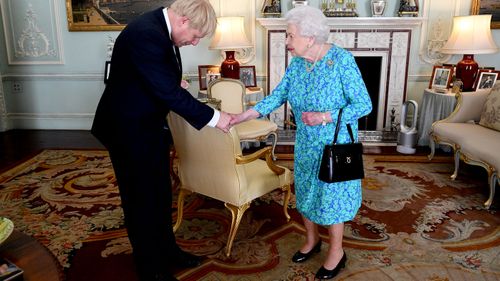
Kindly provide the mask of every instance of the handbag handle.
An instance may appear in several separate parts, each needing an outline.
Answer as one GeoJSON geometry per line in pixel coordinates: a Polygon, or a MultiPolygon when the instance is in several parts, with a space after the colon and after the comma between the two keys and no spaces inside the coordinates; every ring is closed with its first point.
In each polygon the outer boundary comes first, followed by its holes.
{"type": "MultiPolygon", "coordinates": [[[[343,108],[342,107],[339,111],[338,115],[337,122],[335,130],[334,139],[333,143],[336,144],[337,142],[338,134],[340,129],[341,117],[342,116],[343,108]]],[[[352,129],[350,123],[346,124],[348,130],[349,136],[350,134],[351,143],[354,143],[354,139],[352,129]]]]}

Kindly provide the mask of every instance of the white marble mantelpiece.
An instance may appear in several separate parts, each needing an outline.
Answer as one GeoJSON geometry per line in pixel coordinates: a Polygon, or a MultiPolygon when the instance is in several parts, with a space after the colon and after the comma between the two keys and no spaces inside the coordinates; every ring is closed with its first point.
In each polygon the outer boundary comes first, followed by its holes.
{"type": "MultiPolygon", "coordinates": [[[[349,50],[356,56],[376,56],[382,58],[379,96],[377,112],[377,130],[390,130],[399,118],[400,108],[406,97],[406,91],[408,67],[410,52],[412,32],[422,24],[424,18],[408,17],[384,17],[376,18],[370,17],[340,18],[328,18],[328,23],[331,28],[330,42],[349,50]]],[[[267,33],[267,92],[270,93],[277,85],[283,76],[291,56],[286,50],[285,39],[286,22],[284,18],[258,18],[257,20],[265,29],[267,33]]],[[[271,119],[281,127],[285,127],[286,122],[290,117],[289,107],[282,107],[271,115],[271,119]]]]}
{"type": "MultiPolygon", "coordinates": [[[[353,28],[366,27],[371,28],[376,27],[377,29],[382,28],[387,28],[391,29],[395,27],[404,28],[412,28],[420,26],[424,19],[420,17],[332,17],[327,19],[329,25],[333,28],[353,28]]],[[[256,20],[264,27],[269,30],[273,30],[286,28],[286,23],[284,18],[257,18],[256,20]]]]}

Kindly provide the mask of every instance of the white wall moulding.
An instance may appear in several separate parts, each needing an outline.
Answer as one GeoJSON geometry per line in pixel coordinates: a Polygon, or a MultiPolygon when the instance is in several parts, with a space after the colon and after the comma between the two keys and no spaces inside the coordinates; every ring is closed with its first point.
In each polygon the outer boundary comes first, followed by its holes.
{"type": "MultiPolygon", "coordinates": [[[[373,56],[382,58],[380,85],[378,96],[377,121],[376,130],[390,130],[393,120],[399,120],[400,106],[406,99],[406,90],[412,33],[414,29],[421,26],[423,18],[394,18],[381,17],[377,18],[328,18],[328,22],[331,27],[331,32],[329,41],[352,52],[354,56],[373,56]]],[[[291,55],[286,51],[285,40],[286,21],[282,18],[258,18],[259,23],[267,30],[267,73],[268,81],[267,88],[269,93],[277,86],[284,74],[286,67],[291,59],[291,55]]],[[[291,112],[285,105],[271,115],[271,119],[284,129],[291,112]]]]}
{"type": "Polygon", "coordinates": [[[81,113],[83,114],[67,113],[47,114],[41,113],[11,113],[7,115],[9,121],[12,125],[13,128],[20,129],[54,129],[77,130],[90,130],[94,117],[94,113],[81,113]]]}
{"type": "Polygon", "coordinates": [[[432,65],[447,62],[452,56],[452,55],[440,53],[440,49],[446,42],[451,32],[453,17],[459,14],[460,6],[460,0],[443,0],[437,1],[425,0],[424,3],[423,17],[427,19],[422,25],[422,30],[420,38],[420,45],[419,56],[421,60],[432,65]]]}
{"type": "Polygon", "coordinates": [[[58,6],[58,1],[54,0],[21,1],[17,0],[0,0],[5,39],[8,58],[8,63],[12,65],[55,64],[63,64],[63,52],[62,48],[58,6]]]}

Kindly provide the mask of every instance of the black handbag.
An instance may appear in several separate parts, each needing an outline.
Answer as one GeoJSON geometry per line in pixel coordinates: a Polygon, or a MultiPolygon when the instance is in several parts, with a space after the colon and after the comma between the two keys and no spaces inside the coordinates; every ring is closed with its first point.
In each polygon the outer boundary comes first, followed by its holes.
{"type": "Polygon", "coordinates": [[[340,109],[335,130],[333,144],[325,145],[321,161],[318,178],[322,181],[329,183],[346,181],[364,178],[364,172],[362,155],[363,151],[362,144],[358,142],[354,142],[354,138],[350,124],[347,124],[347,128],[351,139],[351,143],[341,144],[337,144],[337,139],[340,127],[342,111],[342,109],[340,109]]]}

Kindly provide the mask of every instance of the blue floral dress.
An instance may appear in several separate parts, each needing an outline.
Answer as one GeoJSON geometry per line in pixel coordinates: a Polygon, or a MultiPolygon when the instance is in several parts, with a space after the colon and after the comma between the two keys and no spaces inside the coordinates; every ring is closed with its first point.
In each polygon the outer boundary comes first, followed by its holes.
{"type": "Polygon", "coordinates": [[[330,225],[352,220],[361,205],[361,180],[356,180],[330,184],[319,180],[317,176],[319,169],[320,161],[325,144],[332,143],[338,113],[340,108],[344,108],[342,116],[341,128],[338,138],[338,143],[346,143],[351,141],[345,124],[350,123],[356,138],[358,129],[357,120],[371,111],[372,105],[370,98],[360,72],[351,53],[337,46],[332,46],[324,57],[315,64],[310,72],[306,70],[306,65],[310,68],[312,64],[300,57],[294,57],[288,67],[282,80],[272,93],[256,105],[254,109],[262,115],[266,115],[288,101],[291,106],[297,126],[294,153],[294,167],[296,202],[298,211],[304,216],[313,222],[322,225],[330,225]],[[326,125],[308,126],[303,123],[301,119],[302,112],[325,112],[330,111],[333,121],[326,125]]]}

